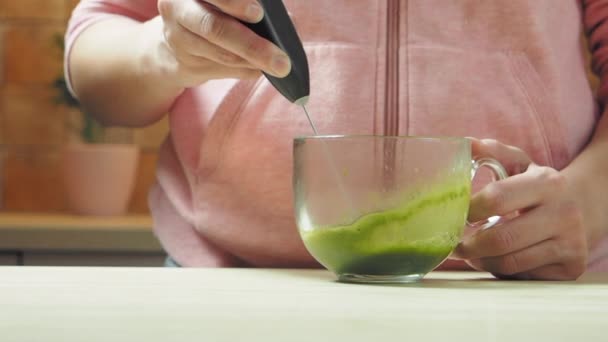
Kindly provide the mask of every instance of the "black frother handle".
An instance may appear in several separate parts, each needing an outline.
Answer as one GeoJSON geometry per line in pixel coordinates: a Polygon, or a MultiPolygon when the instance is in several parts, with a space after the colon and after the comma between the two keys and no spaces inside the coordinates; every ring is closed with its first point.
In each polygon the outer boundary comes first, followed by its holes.
{"type": "Polygon", "coordinates": [[[309,71],[307,58],[301,41],[282,1],[280,0],[258,0],[265,12],[263,20],[256,24],[244,23],[260,36],[265,38],[272,42],[286,52],[291,60],[292,68],[290,73],[285,78],[278,78],[265,73],[264,74],[274,87],[290,101],[302,105],[306,104],[310,91],[309,71]]]}

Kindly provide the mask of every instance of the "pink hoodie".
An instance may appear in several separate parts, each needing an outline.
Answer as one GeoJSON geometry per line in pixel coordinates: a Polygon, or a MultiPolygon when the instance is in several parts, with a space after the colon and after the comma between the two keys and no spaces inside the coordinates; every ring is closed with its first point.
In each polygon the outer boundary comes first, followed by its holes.
{"type": "MultiPolygon", "coordinates": [[[[589,140],[599,116],[599,107],[586,77],[584,56],[581,47],[582,22],[589,28],[595,66],[603,79],[599,93],[602,104],[608,94],[607,70],[608,1],[602,0],[466,0],[454,1],[432,0],[285,0],[305,45],[311,69],[311,95],[309,109],[320,132],[328,134],[437,135],[490,137],[523,148],[538,163],[562,169],[577,155],[589,140]]],[[[179,263],[186,266],[223,266],[304,267],[317,265],[305,249],[295,227],[291,186],[292,138],[311,133],[301,109],[282,98],[263,77],[256,81],[218,80],[188,90],[176,100],[169,115],[171,132],[161,149],[156,184],[149,194],[156,234],[169,254],[179,263]]],[[[67,58],[73,42],[87,26],[99,20],[117,15],[144,21],[158,15],[155,0],[83,0],[72,15],[67,36],[67,58]]],[[[608,270],[608,244],[601,244],[592,254],[589,268],[608,270]]]]}

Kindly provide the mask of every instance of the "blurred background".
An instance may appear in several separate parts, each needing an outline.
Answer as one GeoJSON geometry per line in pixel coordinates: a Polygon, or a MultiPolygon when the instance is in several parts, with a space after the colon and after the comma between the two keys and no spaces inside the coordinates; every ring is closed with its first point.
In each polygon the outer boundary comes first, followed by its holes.
{"type": "Polygon", "coordinates": [[[103,129],[90,120],[66,94],[63,79],[63,35],[69,17],[78,0],[0,0],[0,264],[89,265],[130,265],[139,266],[160,265],[163,253],[151,232],[151,222],[147,205],[147,192],[154,179],[158,148],[168,130],[166,120],[145,129],[103,129]],[[114,208],[106,208],[104,213],[88,213],[85,202],[96,197],[102,202],[114,202],[114,208]],[[95,191],[111,190],[112,186],[127,200],[97,196],[95,191]],[[97,168],[98,173],[79,177],[64,174],[65,164],[83,174],[97,168]],[[130,166],[122,170],[111,169],[118,164],[130,166]],[[81,184],[66,184],[66,177],[81,184]],[[123,179],[113,183],[112,176],[123,179]],[[125,183],[124,178],[133,181],[125,183]]]}

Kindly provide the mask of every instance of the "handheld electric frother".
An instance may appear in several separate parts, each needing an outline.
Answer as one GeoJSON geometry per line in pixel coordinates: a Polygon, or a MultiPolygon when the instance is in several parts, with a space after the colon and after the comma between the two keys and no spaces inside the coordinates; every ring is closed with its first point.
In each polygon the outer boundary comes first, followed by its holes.
{"type": "MultiPolygon", "coordinates": [[[[245,24],[260,36],[267,39],[272,42],[287,53],[291,61],[291,71],[286,77],[280,78],[264,73],[266,77],[279,92],[290,101],[302,107],[315,136],[319,136],[318,132],[306,108],[310,93],[310,86],[308,62],[302,43],[299,37],[284,5],[281,0],[258,0],[265,11],[263,20],[256,24],[245,24]]],[[[323,154],[326,161],[331,165],[337,186],[345,201],[350,205],[351,211],[354,211],[354,205],[350,196],[345,188],[330,152],[323,141],[323,154]]]]}
{"type": "Polygon", "coordinates": [[[316,129],[305,107],[308,101],[310,93],[310,86],[308,62],[302,43],[299,37],[284,5],[281,0],[258,0],[264,11],[264,16],[262,20],[256,24],[244,23],[256,33],[272,42],[284,51],[289,57],[291,61],[291,71],[286,77],[280,78],[264,73],[265,76],[280,93],[291,102],[301,106],[304,110],[307,118],[316,136],[317,134],[316,129]]]}

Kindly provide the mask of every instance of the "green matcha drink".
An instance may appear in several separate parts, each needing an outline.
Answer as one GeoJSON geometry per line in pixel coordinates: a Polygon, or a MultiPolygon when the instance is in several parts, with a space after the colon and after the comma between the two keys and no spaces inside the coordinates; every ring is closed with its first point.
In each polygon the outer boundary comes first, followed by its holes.
{"type": "Polygon", "coordinates": [[[470,180],[463,182],[455,182],[436,187],[417,196],[394,209],[367,214],[349,225],[326,227],[321,227],[301,232],[302,239],[311,254],[327,268],[338,274],[377,275],[401,275],[426,274],[442,262],[459,242],[465,224],[468,211],[470,192],[470,180]]]}

